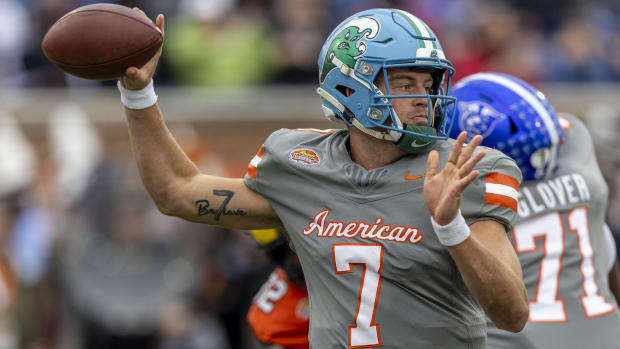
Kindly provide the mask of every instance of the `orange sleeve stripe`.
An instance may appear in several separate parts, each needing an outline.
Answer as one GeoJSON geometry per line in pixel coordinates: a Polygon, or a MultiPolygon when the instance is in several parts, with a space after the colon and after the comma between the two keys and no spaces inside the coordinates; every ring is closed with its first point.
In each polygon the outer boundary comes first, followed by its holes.
{"type": "Polygon", "coordinates": [[[250,164],[248,167],[247,174],[251,177],[256,179],[257,177],[257,168],[253,166],[250,164]]]}
{"type": "Polygon", "coordinates": [[[519,189],[519,183],[514,177],[504,174],[498,172],[494,172],[489,174],[486,178],[486,182],[489,183],[499,184],[509,186],[516,190],[517,192],[519,189]]]}
{"type": "Polygon", "coordinates": [[[261,158],[264,156],[264,148],[261,146],[258,151],[257,154],[258,157],[261,158]]]}
{"type": "Polygon", "coordinates": [[[248,166],[247,174],[251,177],[253,178],[257,178],[257,167],[264,154],[264,150],[262,146],[256,155],[250,162],[248,166]]]}
{"type": "Polygon", "coordinates": [[[487,193],[485,197],[485,204],[501,206],[504,207],[509,208],[516,212],[518,207],[517,201],[513,198],[503,195],[491,193],[487,193]]]}

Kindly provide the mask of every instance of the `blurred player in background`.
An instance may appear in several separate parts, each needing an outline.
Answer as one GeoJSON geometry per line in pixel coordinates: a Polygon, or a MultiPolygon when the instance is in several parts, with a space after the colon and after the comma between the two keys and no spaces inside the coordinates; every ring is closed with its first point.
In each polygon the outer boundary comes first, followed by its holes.
{"type": "Polygon", "coordinates": [[[10,260],[10,251],[8,247],[12,238],[11,234],[18,219],[21,208],[19,202],[19,193],[0,193],[0,349],[11,349],[17,346],[15,332],[15,328],[14,320],[16,317],[14,313],[17,299],[18,283],[17,276],[14,268],[10,260]]]}
{"type": "MultiPolygon", "coordinates": [[[[411,347],[419,348],[485,348],[486,336],[485,311],[498,327],[515,332],[522,330],[529,310],[519,262],[506,234],[512,227],[517,208],[516,193],[522,176],[514,161],[498,151],[476,148],[482,137],[476,137],[465,147],[465,132],[455,141],[447,139],[447,107],[454,99],[446,95],[454,72],[435,35],[423,21],[408,13],[390,8],[361,11],[342,22],[329,36],[319,56],[320,93],[325,114],[330,120],[346,122],[347,130],[283,129],[272,133],[255,156],[244,179],[232,179],[201,174],[177,144],[164,123],[151,80],[160,54],[140,69],[131,66],[119,83],[135,158],[144,184],[161,212],[193,221],[240,229],[285,228],[303,267],[310,300],[309,342],[313,348],[411,347]]],[[[164,17],[160,14],[155,23],[164,32],[164,17]]]]}
{"type": "Polygon", "coordinates": [[[297,255],[291,250],[286,239],[285,233],[277,229],[267,229],[263,230],[252,230],[251,234],[259,247],[265,251],[276,267],[253,300],[247,316],[247,320],[257,338],[270,349],[308,349],[309,311],[308,295],[302,270],[297,255]]]}
{"type": "Polygon", "coordinates": [[[515,159],[522,171],[524,180],[520,190],[517,222],[510,235],[522,265],[524,281],[528,291],[530,312],[529,321],[524,330],[516,335],[499,329],[489,323],[487,348],[541,349],[546,348],[620,348],[620,317],[617,310],[617,296],[609,289],[618,290],[619,282],[614,240],[604,222],[607,206],[608,190],[597,163],[591,138],[583,123],[573,115],[557,114],[542,93],[526,83],[512,76],[495,73],[478,73],[465,78],[456,84],[452,94],[458,98],[456,119],[451,133],[454,137],[464,130],[471,136],[478,134],[483,136],[482,145],[498,149],[515,159]]]}

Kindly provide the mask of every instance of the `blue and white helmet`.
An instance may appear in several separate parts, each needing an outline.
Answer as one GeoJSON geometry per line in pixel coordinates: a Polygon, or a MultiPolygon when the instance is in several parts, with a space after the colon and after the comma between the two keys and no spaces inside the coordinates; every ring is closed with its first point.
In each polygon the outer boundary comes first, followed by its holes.
{"type": "Polygon", "coordinates": [[[458,99],[456,120],[450,134],[454,139],[463,130],[468,131],[468,139],[478,134],[483,136],[482,145],[500,150],[515,160],[522,171],[524,180],[534,180],[546,178],[557,168],[558,152],[562,134],[562,130],[555,110],[543,94],[532,86],[513,76],[497,73],[477,73],[464,78],[455,85],[452,95],[458,99]]]}
{"type": "Polygon", "coordinates": [[[322,98],[324,113],[329,120],[342,120],[350,126],[354,126],[375,137],[396,142],[405,134],[421,137],[426,141],[449,138],[446,123],[447,104],[454,103],[455,99],[447,95],[454,70],[445,56],[437,37],[423,21],[407,12],[395,9],[372,9],[357,13],[345,20],[335,28],[323,45],[318,61],[320,87],[316,90],[322,98]],[[383,76],[388,87],[387,68],[412,67],[431,72],[434,82],[430,94],[418,95],[391,95],[389,89],[384,95],[373,83],[380,72],[383,76]],[[390,101],[394,98],[428,98],[428,125],[417,129],[401,124],[390,101]],[[352,92],[348,97],[346,93],[348,87],[352,92]],[[380,131],[370,130],[378,127],[380,131]]]}

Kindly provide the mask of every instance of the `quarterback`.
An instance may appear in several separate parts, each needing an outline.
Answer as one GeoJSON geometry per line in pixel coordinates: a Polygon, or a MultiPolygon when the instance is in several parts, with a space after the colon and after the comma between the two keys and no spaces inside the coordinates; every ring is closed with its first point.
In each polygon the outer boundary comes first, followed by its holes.
{"type": "MultiPolygon", "coordinates": [[[[165,126],[151,80],[159,55],[142,68],[130,67],[118,85],[126,114],[133,151],[143,183],[161,212],[197,222],[241,229],[284,228],[300,261],[308,288],[310,321],[309,342],[311,348],[484,348],[486,340],[486,315],[501,329],[518,333],[528,318],[527,297],[520,266],[507,234],[517,216],[517,195],[522,174],[513,160],[499,151],[478,147],[482,137],[477,135],[465,146],[465,131],[454,140],[448,140],[447,111],[455,99],[447,95],[454,71],[435,35],[425,23],[409,13],[394,9],[371,9],[353,15],[335,28],[324,44],[318,60],[319,89],[325,117],[345,124],[346,130],[282,129],[270,135],[252,160],[244,179],[223,178],[202,174],[182,151],[165,126]]],[[[160,14],[155,23],[164,32],[164,17],[160,14]]]]}

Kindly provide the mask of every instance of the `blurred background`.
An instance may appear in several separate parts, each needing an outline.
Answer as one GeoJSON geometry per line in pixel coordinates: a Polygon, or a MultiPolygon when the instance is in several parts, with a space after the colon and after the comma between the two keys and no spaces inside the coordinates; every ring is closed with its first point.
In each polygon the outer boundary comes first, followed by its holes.
{"type": "MultiPolygon", "coordinates": [[[[273,267],[246,233],[189,223],[159,214],[143,189],[129,147],[123,111],[114,82],[87,81],[64,74],[47,61],[39,46],[47,29],[66,12],[97,1],[61,0],[0,0],[0,146],[0,348],[44,349],[49,348],[259,349],[244,319],[252,298],[273,267]]],[[[620,235],[620,16],[620,2],[613,0],[511,0],[393,0],[128,0],[115,3],[144,9],[151,18],[163,12],[166,16],[166,42],[156,79],[160,103],[170,128],[194,162],[208,173],[239,177],[267,135],[281,127],[339,128],[325,120],[320,110],[320,98],[314,94],[318,76],[316,61],[323,41],[335,25],[356,11],[374,7],[394,7],[408,10],[425,21],[436,32],[459,77],[486,70],[513,74],[540,88],[559,111],[574,113],[587,122],[598,150],[598,158],[610,189],[608,221],[614,233],[620,235]]]]}

